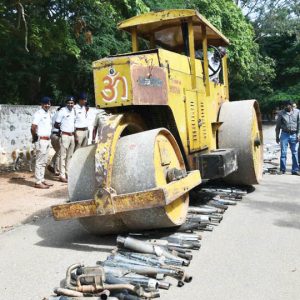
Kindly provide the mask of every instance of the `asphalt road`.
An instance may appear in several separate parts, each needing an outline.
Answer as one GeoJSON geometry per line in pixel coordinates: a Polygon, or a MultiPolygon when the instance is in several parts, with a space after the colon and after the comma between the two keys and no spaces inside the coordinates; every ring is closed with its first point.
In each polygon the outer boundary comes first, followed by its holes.
{"type": "MultiPolygon", "coordinates": [[[[181,288],[173,286],[169,291],[163,291],[160,299],[169,299],[242,300],[259,300],[300,299],[300,178],[292,175],[265,175],[261,184],[256,187],[255,191],[245,197],[241,203],[227,211],[221,224],[211,233],[203,233],[202,249],[194,253],[194,258],[188,271],[193,277],[193,281],[181,288]]],[[[50,217],[40,218],[36,222],[17,227],[10,231],[0,234],[0,291],[1,299],[10,300],[22,299],[39,300],[46,298],[51,295],[54,287],[58,286],[64,278],[66,268],[71,264],[78,262],[83,262],[87,265],[94,265],[97,260],[104,259],[115,244],[115,237],[98,238],[88,235],[76,221],[56,222],[50,217]]],[[[265,131],[267,139],[273,137],[273,128],[267,127],[265,131]]]]}

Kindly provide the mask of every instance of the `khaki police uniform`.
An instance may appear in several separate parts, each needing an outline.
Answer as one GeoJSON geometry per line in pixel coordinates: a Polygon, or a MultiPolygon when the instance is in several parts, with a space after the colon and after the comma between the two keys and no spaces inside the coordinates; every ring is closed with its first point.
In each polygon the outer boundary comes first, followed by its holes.
{"type": "Polygon", "coordinates": [[[51,161],[51,166],[53,167],[54,171],[56,174],[60,173],[60,138],[59,129],[55,128],[54,125],[56,121],[57,116],[59,111],[58,111],[53,115],[52,120],[52,132],[50,137],[52,146],[55,151],[55,153],[51,161]]]}
{"type": "Polygon", "coordinates": [[[41,108],[34,115],[32,124],[37,126],[37,130],[38,140],[35,144],[36,148],[36,159],[35,172],[36,184],[40,184],[44,182],[45,168],[47,164],[48,157],[50,148],[50,144],[51,126],[52,128],[50,112],[48,112],[41,108]]]}
{"type": "Polygon", "coordinates": [[[68,170],[68,165],[73,154],[75,146],[74,132],[75,126],[74,127],[75,121],[75,114],[74,109],[69,110],[66,106],[60,110],[56,119],[56,122],[61,124],[60,127],[61,132],[60,143],[60,174],[61,178],[66,178],[68,170]]]}
{"type": "Polygon", "coordinates": [[[89,133],[88,128],[88,111],[86,110],[86,106],[81,106],[77,103],[74,107],[75,113],[75,129],[76,145],[75,150],[79,149],[78,148],[86,146],[88,143],[88,137],[89,133]]]}

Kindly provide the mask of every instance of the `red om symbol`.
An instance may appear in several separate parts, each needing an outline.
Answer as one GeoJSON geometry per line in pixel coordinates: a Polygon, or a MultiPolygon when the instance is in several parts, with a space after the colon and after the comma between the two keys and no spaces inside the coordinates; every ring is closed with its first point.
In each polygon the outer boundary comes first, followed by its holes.
{"type": "Polygon", "coordinates": [[[105,102],[112,102],[116,100],[118,96],[118,90],[117,88],[119,83],[123,84],[122,85],[122,92],[121,99],[123,100],[127,100],[128,96],[128,89],[126,77],[122,76],[119,76],[119,72],[115,74],[111,75],[106,75],[103,79],[104,88],[101,92],[102,97],[105,102]]]}

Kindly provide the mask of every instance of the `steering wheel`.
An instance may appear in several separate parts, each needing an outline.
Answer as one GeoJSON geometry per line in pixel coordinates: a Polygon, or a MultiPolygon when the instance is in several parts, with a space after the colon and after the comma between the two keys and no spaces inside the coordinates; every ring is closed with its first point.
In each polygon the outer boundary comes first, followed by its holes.
{"type": "Polygon", "coordinates": [[[208,76],[211,77],[212,77],[220,71],[222,64],[221,65],[222,57],[222,56],[218,48],[214,46],[210,45],[208,45],[208,48],[213,48],[215,52],[214,51],[214,56],[216,55],[217,60],[220,62],[218,68],[215,70],[209,63],[208,66],[209,68],[212,72],[213,73],[208,76]]]}

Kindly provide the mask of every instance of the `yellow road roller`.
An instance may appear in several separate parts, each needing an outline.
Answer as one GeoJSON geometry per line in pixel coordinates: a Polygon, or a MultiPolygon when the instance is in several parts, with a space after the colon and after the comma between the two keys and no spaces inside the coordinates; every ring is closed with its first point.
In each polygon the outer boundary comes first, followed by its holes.
{"type": "Polygon", "coordinates": [[[75,152],[69,165],[68,184],[70,202],[52,207],[53,216],[57,220],[78,218],[80,222],[90,233],[105,234],[178,226],[185,222],[189,201],[189,191],[199,185],[202,179],[212,179],[223,178],[230,183],[250,185],[259,183],[262,176],[262,130],[259,106],[256,100],[248,100],[229,102],[227,58],[225,54],[221,55],[220,49],[225,49],[230,41],[196,10],[181,9],[151,12],[131,18],[120,23],[118,28],[131,34],[132,52],[107,57],[93,62],[93,69],[96,105],[104,109],[98,143],[80,149],[75,152]]]}

